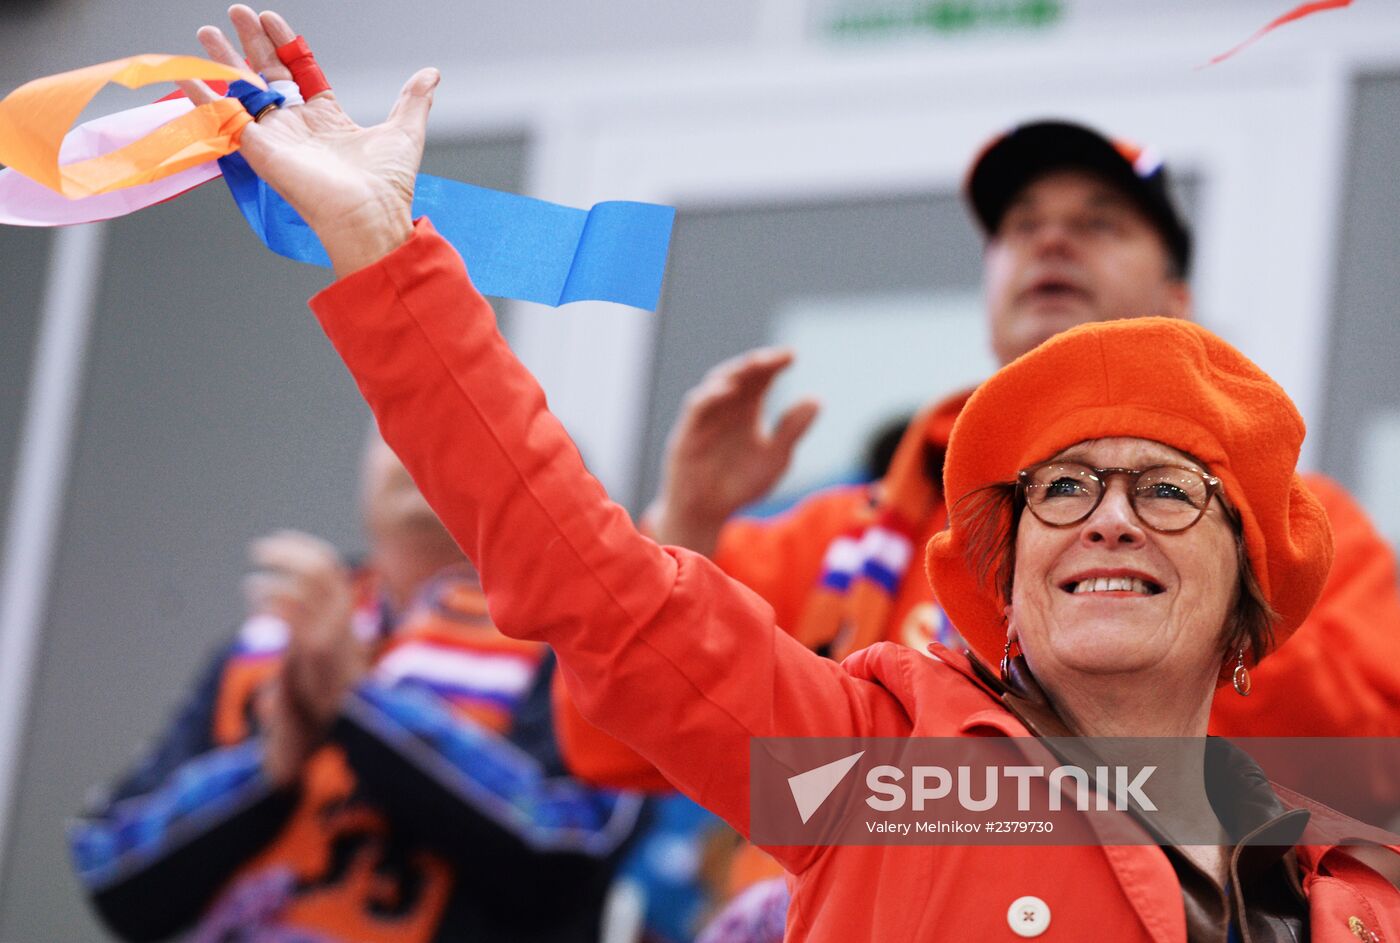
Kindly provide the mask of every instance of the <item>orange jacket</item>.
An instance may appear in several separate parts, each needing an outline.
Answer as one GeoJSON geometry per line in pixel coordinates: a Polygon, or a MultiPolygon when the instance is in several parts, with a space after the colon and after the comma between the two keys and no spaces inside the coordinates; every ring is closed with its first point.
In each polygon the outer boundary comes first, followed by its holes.
{"type": "MultiPolygon", "coordinates": [[[[1247,699],[1227,687],[1220,689],[1212,709],[1211,731],[1222,736],[1400,737],[1400,660],[1389,655],[1400,648],[1400,585],[1395,554],[1358,505],[1339,485],[1320,475],[1304,476],[1329,513],[1337,551],[1324,591],[1308,619],[1288,641],[1253,670],[1254,688],[1247,699]]],[[[791,632],[818,580],[828,544],[859,521],[869,499],[868,488],[845,486],[813,495],[783,516],[770,520],[739,519],[725,526],[715,558],[721,568],[760,594],[774,607],[779,625],[791,632]]],[[[665,792],[669,786],[651,765],[586,722],[572,706],[557,678],[554,693],[557,734],[570,768],[584,779],[612,787],[665,792]]],[[[922,650],[930,641],[939,613],[921,566],[911,565],[897,592],[886,638],[922,650]]],[[[1373,776],[1376,802],[1400,805],[1400,784],[1373,776]]],[[[942,525],[947,513],[940,503],[924,524],[919,547],[942,525]]],[[[1297,782],[1312,791],[1332,773],[1327,770],[1303,770],[1297,782]]],[[[929,438],[927,429],[915,425],[906,437],[929,438]]]]}
{"type": "MultiPolygon", "coordinates": [[[[509,635],[546,641],[555,648],[569,691],[588,719],[637,749],[682,790],[747,834],[751,737],[959,735],[1024,736],[1027,730],[983,689],[969,680],[957,656],[935,661],[901,646],[877,645],[839,664],[814,654],[777,629],[772,608],[696,553],[660,547],[643,537],[587,470],[534,380],[509,351],[456,253],[422,220],[409,242],[380,261],[335,283],[311,303],[371,407],[389,444],[398,452],[428,500],[481,572],[496,624],[509,635]]],[[[1186,941],[1181,889],[1165,854],[1157,846],[1016,848],[839,846],[769,849],[795,877],[789,940],[1007,939],[1008,905],[1024,894],[1039,897],[1054,914],[1048,940],[1186,941]]],[[[1343,853],[1300,849],[1315,943],[1353,943],[1355,921],[1387,939],[1400,939],[1400,892],[1343,853]]]]}

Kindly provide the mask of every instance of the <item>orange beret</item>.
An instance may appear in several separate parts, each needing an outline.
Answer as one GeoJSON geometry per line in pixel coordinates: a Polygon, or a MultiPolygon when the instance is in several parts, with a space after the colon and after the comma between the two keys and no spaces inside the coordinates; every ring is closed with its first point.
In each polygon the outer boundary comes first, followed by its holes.
{"type": "MultiPolygon", "coordinates": [[[[1154,317],[1087,324],[1055,337],[1001,369],[973,394],[953,427],[944,468],[944,486],[952,510],[960,499],[987,485],[1015,481],[1018,470],[1045,460],[1077,442],[1108,437],[1135,437],[1153,440],[1194,456],[1222,481],[1224,496],[1241,515],[1247,554],[1263,593],[1280,617],[1274,631],[1280,643],[1307,617],[1323,586],[1334,551],[1326,512],[1295,471],[1306,427],[1292,402],[1279,385],[1240,352],[1204,328],[1183,320],[1154,317]]],[[[967,559],[969,527],[953,513],[951,526],[928,542],[926,570],[938,600],[957,629],[979,655],[995,664],[1007,639],[999,590],[978,579],[967,559]]]]}

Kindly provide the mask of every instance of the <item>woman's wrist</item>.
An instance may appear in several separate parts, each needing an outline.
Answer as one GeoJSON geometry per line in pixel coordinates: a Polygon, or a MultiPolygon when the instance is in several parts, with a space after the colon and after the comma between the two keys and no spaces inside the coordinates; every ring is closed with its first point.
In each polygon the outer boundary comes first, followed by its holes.
{"type": "Polygon", "coordinates": [[[367,207],[353,217],[315,228],[330,259],[337,278],[342,278],[378,261],[406,243],[413,235],[413,224],[409,206],[400,205],[393,207],[367,207]]]}

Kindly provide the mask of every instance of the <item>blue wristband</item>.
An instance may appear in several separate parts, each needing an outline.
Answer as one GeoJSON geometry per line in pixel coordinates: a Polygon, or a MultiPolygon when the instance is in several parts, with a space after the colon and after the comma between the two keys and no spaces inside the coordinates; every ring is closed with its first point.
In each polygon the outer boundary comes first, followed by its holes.
{"type": "Polygon", "coordinates": [[[282,94],[269,88],[264,90],[245,80],[239,79],[229,83],[227,96],[237,98],[247,111],[256,120],[269,109],[281,106],[286,99],[282,94]]]}

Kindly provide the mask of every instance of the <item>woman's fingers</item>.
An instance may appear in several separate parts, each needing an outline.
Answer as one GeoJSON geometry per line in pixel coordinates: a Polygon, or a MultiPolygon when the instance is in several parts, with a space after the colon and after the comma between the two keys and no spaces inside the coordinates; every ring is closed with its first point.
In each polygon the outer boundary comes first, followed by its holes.
{"type": "Polygon", "coordinates": [[[195,105],[203,105],[217,100],[223,96],[216,94],[203,80],[191,79],[189,80],[177,80],[176,84],[195,105]]]}
{"type": "Polygon", "coordinates": [[[260,23],[267,36],[276,48],[296,39],[296,34],[281,15],[273,11],[264,11],[259,16],[260,23]]]}
{"type": "Polygon", "coordinates": [[[246,63],[237,52],[222,31],[216,26],[206,25],[197,31],[197,38],[208,56],[215,61],[239,69],[246,69],[246,63]]]}
{"type": "Polygon", "coordinates": [[[331,95],[330,85],[303,38],[299,41],[295,32],[282,16],[272,11],[265,11],[258,16],[268,37],[274,44],[279,59],[288,70],[308,102],[331,95]]]}
{"type": "Polygon", "coordinates": [[[420,144],[425,140],[428,117],[432,102],[432,94],[440,80],[440,74],[436,68],[424,68],[415,73],[403,87],[387,118],[388,122],[396,125],[410,135],[420,144]]]}
{"type": "Polygon", "coordinates": [[[291,80],[291,72],[281,62],[276,53],[276,45],[268,35],[258,15],[248,5],[236,4],[229,9],[229,18],[239,36],[245,57],[254,70],[269,80],[291,80]]]}

